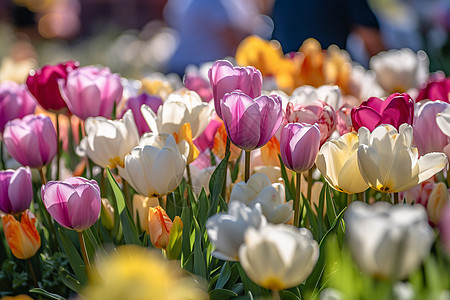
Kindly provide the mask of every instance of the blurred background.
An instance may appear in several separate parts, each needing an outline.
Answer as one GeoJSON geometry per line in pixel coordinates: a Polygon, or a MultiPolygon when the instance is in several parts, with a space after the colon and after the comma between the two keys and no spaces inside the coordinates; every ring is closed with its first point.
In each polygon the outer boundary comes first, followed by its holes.
{"type": "Polygon", "coordinates": [[[198,64],[234,55],[236,48],[245,37],[254,34],[266,39],[278,39],[285,53],[297,50],[308,36],[316,38],[325,50],[332,43],[349,52],[353,60],[367,67],[370,56],[384,50],[408,47],[415,51],[422,49],[429,54],[431,71],[442,70],[449,76],[450,72],[450,0],[325,0],[321,1],[299,0],[0,0],[0,81],[19,69],[39,66],[71,59],[78,60],[82,65],[101,64],[126,77],[139,78],[156,71],[165,73],[172,72],[183,74],[187,64],[198,64]]]}

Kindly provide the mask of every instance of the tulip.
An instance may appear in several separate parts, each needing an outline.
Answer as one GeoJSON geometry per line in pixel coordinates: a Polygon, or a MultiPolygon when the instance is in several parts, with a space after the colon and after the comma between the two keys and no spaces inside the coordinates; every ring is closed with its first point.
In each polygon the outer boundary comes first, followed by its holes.
{"type": "MultiPolygon", "coordinates": [[[[157,112],[159,107],[163,104],[162,99],[156,96],[151,96],[144,92],[138,96],[128,98],[126,102],[124,107],[123,114],[130,109],[132,110],[133,114],[134,120],[138,129],[140,137],[143,133],[151,131],[142,114],[140,109],[143,104],[147,105],[151,108],[153,112],[157,112]]],[[[124,116],[122,114],[121,118],[124,116]]]]}
{"type": "Polygon", "coordinates": [[[25,116],[34,112],[36,104],[32,96],[27,89],[25,85],[20,85],[14,82],[10,81],[6,81],[0,84],[0,133],[3,133],[5,125],[8,121],[18,118],[22,118],[25,116]]]}
{"type": "Polygon", "coordinates": [[[76,69],[68,74],[66,82],[59,81],[61,94],[69,109],[73,114],[84,120],[90,117],[102,116],[110,119],[115,102],[116,106],[122,98],[123,88],[121,84],[119,75],[111,73],[108,68],[98,68],[91,66],[87,66],[76,69]]]}
{"type": "MultiPolygon", "coordinates": [[[[216,155],[219,159],[223,159],[224,158],[226,153],[225,154],[227,139],[228,137],[226,127],[225,129],[225,125],[221,120],[221,124],[219,128],[217,129],[213,139],[213,145],[211,151],[214,155],[216,155]]],[[[230,156],[229,160],[232,161],[236,160],[241,154],[242,150],[239,147],[232,143],[230,143],[230,156]]]]}
{"type": "Polygon", "coordinates": [[[274,224],[285,223],[289,222],[293,215],[293,201],[291,200],[287,202],[285,200],[285,195],[284,186],[278,183],[272,184],[269,179],[265,174],[255,173],[249,179],[247,183],[242,181],[237,183],[233,188],[230,195],[230,202],[237,201],[241,202],[251,207],[255,207],[258,202],[261,206],[263,215],[266,217],[267,221],[274,224]]]}
{"type": "Polygon", "coordinates": [[[95,180],[90,180],[80,177],[74,177],[61,181],[49,181],[41,190],[41,194],[43,202],[47,210],[54,219],[63,227],[80,232],[90,227],[98,220],[100,213],[102,203],[100,195],[100,188],[95,180]]]}
{"type": "Polygon", "coordinates": [[[362,271],[372,276],[380,278],[390,278],[394,280],[402,280],[406,278],[420,266],[423,260],[429,256],[434,239],[434,233],[428,222],[426,212],[423,206],[405,204],[391,205],[385,202],[380,202],[370,205],[358,201],[351,203],[344,216],[346,224],[346,237],[353,257],[362,271]]]}
{"type": "Polygon", "coordinates": [[[10,170],[0,171],[0,210],[8,214],[13,214],[15,215],[28,209],[33,198],[33,191],[31,179],[31,172],[29,168],[20,167],[16,170],[10,170]]]}
{"type": "Polygon", "coordinates": [[[209,102],[213,97],[212,89],[210,84],[208,78],[204,78],[198,69],[194,69],[193,65],[186,67],[184,79],[184,84],[187,89],[194,91],[201,97],[203,102],[209,102]]]}
{"type": "Polygon", "coordinates": [[[198,138],[194,140],[195,145],[197,146],[200,151],[205,151],[207,148],[210,149],[213,147],[214,142],[214,138],[219,127],[224,125],[221,119],[216,116],[213,116],[207,126],[203,132],[198,138]]]}
{"type": "Polygon", "coordinates": [[[417,102],[423,100],[428,99],[433,101],[440,100],[450,104],[450,77],[446,78],[442,76],[443,77],[438,77],[428,82],[425,87],[420,90],[418,96],[416,100],[417,102]]]}
{"type": "Polygon", "coordinates": [[[11,156],[22,165],[31,167],[32,168],[41,168],[50,162],[56,154],[57,144],[56,132],[49,117],[40,114],[38,115],[28,115],[21,119],[14,119],[6,124],[3,137],[6,148],[11,156]]]}
{"type": "Polygon", "coordinates": [[[440,223],[444,209],[445,205],[449,203],[449,192],[447,186],[442,182],[440,182],[435,184],[428,199],[426,207],[428,215],[429,220],[432,224],[436,225],[440,223]]]}
{"type": "Polygon", "coordinates": [[[309,170],[313,165],[316,159],[319,150],[320,140],[320,135],[319,126],[316,124],[312,125],[304,123],[301,124],[297,123],[288,123],[281,131],[280,147],[282,160],[286,167],[298,173],[299,173],[309,170]]]}
{"type": "Polygon", "coordinates": [[[192,132],[191,128],[190,123],[185,123],[180,127],[179,132],[173,134],[174,137],[179,148],[182,154],[183,153],[189,153],[186,157],[188,166],[191,162],[192,162],[197,158],[199,154],[199,150],[198,149],[194,144],[192,138],[192,132]],[[184,147],[188,147],[188,151],[181,148],[184,147]]]}
{"type": "Polygon", "coordinates": [[[264,165],[271,166],[280,166],[279,155],[281,154],[280,151],[280,143],[275,134],[264,146],[260,148],[261,155],[261,159],[264,165]]]}
{"type": "Polygon", "coordinates": [[[133,204],[132,206],[134,210],[133,216],[135,221],[139,226],[142,231],[148,232],[148,222],[149,208],[158,206],[159,202],[158,198],[150,198],[142,195],[136,194],[134,194],[132,200],[133,204]]]}
{"type": "Polygon", "coordinates": [[[334,109],[329,105],[324,102],[319,100],[315,100],[307,105],[295,105],[291,102],[287,103],[286,113],[284,117],[283,124],[285,125],[289,123],[305,123],[313,125],[317,123],[320,130],[321,137],[320,138],[320,145],[322,145],[332,134],[336,127],[336,115],[334,109]]]}
{"type": "Polygon", "coordinates": [[[379,191],[392,193],[404,191],[424,181],[443,169],[448,161],[445,154],[436,152],[424,155],[419,158],[417,148],[412,147],[413,133],[412,127],[408,124],[401,124],[399,132],[391,125],[382,125],[377,127],[372,133],[365,127],[360,128],[358,133],[359,137],[359,147],[357,151],[358,163],[359,169],[363,178],[369,186],[379,191]]]}
{"type": "Polygon", "coordinates": [[[149,107],[145,105],[140,108],[143,116],[152,132],[156,134],[163,133],[168,134],[172,134],[179,131],[180,127],[185,123],[190,123],[192,131],[193,139],[198,138],[205,129],[209,123],[211,114],[211,109],[209,105],[201,100],[200,96],[194,92],[183,89],[171,94],[170,95],[159,109],[156,115],[149,107]]]}
{"type": "Polygon", "coordinates": [[[31,72],[26,81],[29,90],[37,101],[45,110],[54,111],[59,111],[68,107],[60,94],[58,82],[62,80],[64,82],[67,78],[68,74],[78,67],[80,63],[73,61],[69,61],[55,65],[46,65],[40,69],[31,72]]]}
{"type": "Polygon", "coordinates": [[[227,133],[230,139],[235,145],[244,150],[250,151],[263,146],[269,141],[278,129],[281,123],[282,117],[281,98],[275,95],[267,96],[261,96],[253,100],[253,99],[240,91],[236,91],[225,95],[220,104],[222,115],[227,133]]]}
{"type": "Polygon", "coordinates": [[[86,134],[77,149],[77,153],[81,156],[87,156],[96,164],[103,168],[116,168],[119,164],[122,168],[124,164],[124,158],[133,148],[139,144],[139,134],[133,116],[132,111],[128,110],[121,120],[110,120],[104,117],[88,118],[85,123],[85,130],[86,134]]]}
{"type": "Polygon", "coordinates": [[[119,174],[122,177],[140,194],[150,197],[159,197],[167,194],[171,192],[181,183],[185,169],[186,163],[186,157],[181,154],[173,136],[168,136],[163,145],[152,145],[138,146],[133,149],[130,154],[126,155],[124,161],[124,168],[118,166],[119,174]]]}
{"type": "Polygon", "coordinates": [[[398,130],[400,125],[404,123],[412,125],[414,114],[414,102],[408,94],[402,94],[396,93],[391,95],[384,100],[374,97],[372,97],[365,101],[358,107],[354,107],[351,112],[352,123],[356,131],[363,126],[372,131],[378,126],[382,124],[389,124],[393,126],[398,130]]]}
{"type": "Polygon", "coordinates": [[[306,106],[311,103],[312,103],[316,100],[321,100],[329,105],[336,111],[338,110],[341,105],[342,99],[342,95],[341,91],[338,86],[328,85],[323,85],[317,88],[308,85],[304,85],[299,87],[294,90],[291,97],[289,101],[295,105],[293,106],[300,105],[306,106]]]}
{"type": "Polygon", "coordinates": [[[115,222],[115,219],[114,208],[111,204],[107,198],[101,198],[102,203],[100,215],[101,221],[104,227],[108,230],[112,230],[114,226],[115,222]]]}
{"type": "Polygon", "coordinates": [[[141,80],[142,86],[141,91],[144,92],[148,93],[149,95],[156,96],[162,99],[163,103],[164,102],[170,94],[174,92],[174,88],[167,78],[166,77],[162,77],[160,78],[156,76],[157,77],[149,78],[145,78],[141,80]]]}
{"type": "Polygon", "coordinates": [[[427,102],[420,102],[416,104],[416,113],[413,126],[414,130],[414,143],[418,150],[420,155],[432,152],[444,152],[450,151],[446,147],[450,142],[448,136],[441,130],[437,121],[437,115],[443,113],[446,109],[450,109],[450,104],[440,101],[429,101],[427,102]]]}
{"type": "Polygon", "coordinates": [[[267,222],[262,213],[260,204],[256,204],[254,208],[250,208],[240,201],[233,201],[229,204],[227,213],[218,213],[209,218],[206,223],[207,232],[209,239],[216,249],[210,254],[219,259],[233,261],[237,261],[238,259],[239,247],[244,243],[244,234],[247,229],[252,227],[257,228],[265,226],[267,222]]]}
{"type": "Polygon", "coordinates": [[[336,115],[336,128],[339,133],[341,136],[352,131],[353,129],[351,114],[352,106],[347,103],[343,105],[337,110],[336,115]]]}
{"type": "MultiPolygon", "coordinates": [[[[165,250],[167,245],[169,241],[169,237],[170,231],[172,227],[173,222],[162,207],[158,205],[158,206],[149,208],[148,217],[148,230],[152,244],[157,248],[165,250]]],[[[175,218],[179,218],[177,215],[175,218]]]]}
{"type": "Polygon", "coordinates": [[[298,229],[289,225],[280,224],[275,226],[270,224],[259,229],[249,228],[245,234],[245,243],[239,248],[239,260],[244,270],[251,280],[263,287],[273,290],[281,290],[297,286],[308,278],[317,262],[319,255],[319,248],[318,243],[314,240],[310,231],[305,228],[298,229]]]}
{"type": "Polygon", "coordinates": [[[35,216],[28,208],[22,215],[19,223],[12,215],[8,214],[2,217],[3,230],[5,234],[6,240],[14,256],[20,259],[27,259],[33,257],[41,246],[41,241],[40,236],[35,226],[37,220],[35,216]]]}
{"type": "Polygon", "coordinates": [[[209,80],[212,87],[215,109],[218,116],[223,119],[222,114],[221,99],[223,102],[225,94],[230,93],[236,90],[239,90],[251,98],[256,98],[261,95],[262,87],[262,76],[260,71],[253,67],[234,67],[229,61],[223,60],[218,60],[213,64],[208,73],[209,80]]]}
{"type": "Polygon", "coordinates": [[[353,131],[342,136],[337,140],[328,141],[321,147],[316,160],[316,166],[329,184],[336,190],[350,194],[363,192],[369,187],[362,177],[358,165],[357,152],[359,145],[358,135],[353,131]]]}
{"type": "Polygon", "coordinates": [[[403,93],[412,88],[418,87],[422,83],[428,78],[429,71],[428,70],[429,62],[427,54],[423,51],[419,51],[415,54],[411,49],[404,48],[400,50],[394,49],[381,52],[371,58],[369,63],[371,69],[375,71],[377,80],[381,87],[388,93],[398,92],[403,93]]]}

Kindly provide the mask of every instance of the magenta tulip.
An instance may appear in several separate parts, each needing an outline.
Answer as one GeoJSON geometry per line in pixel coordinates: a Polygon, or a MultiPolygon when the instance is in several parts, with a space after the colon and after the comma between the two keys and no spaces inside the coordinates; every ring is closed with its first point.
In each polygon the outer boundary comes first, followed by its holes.
{"type": "Polygon", "coordinates": [[[31,178],[31,172],[29,168],[20,167],[16,170],[8,170],[0,171],[0,210],[8,214],[18,214],[28,209],[33,198],[33,192],[31,178]]]}
{"type": "Polygon", "coordinates": [[[34,112],[36,105],[36,103],[32,96],[29,92],[25,85],[20,85],[14,82],[10,81],[6,81],[0,84],[0,132],[3,132],[5,124],[9,121],[18,118],[22,118],[25,116],[34,112]]]}
{"type": "Polygon", "coordinates": [[[77,68],[79,64],[79,62],[69,61],[55,65],[47,65],[37,70],[31,72],[26,81],[29,90],[40,105],[45,109],[51,111],[59,111],[68,107],[62,98],[59,89],[58,81],[65,81],[69,72],[77,68]]]}
{"type": "Polygon", "coordinates": [[[101,208],[101,203],[100,188],[95,180],[90,180],[80,177],[74,177],[61,181],[51,181],[41,188],[41,194],[43,202],[47,210],[54,219],[63,227],[77,231],[82,231],[90,227],[98,220],[101,208]]]}
{"type": "Polygon", "coordinates": [[[226,93],[230,93],[238,89],[251,98],[255,98],[261,95],[262,87],[262,76],[259,70],[253,67],[234,67],[229,61],[223,60],[217,60],[209,70],[208,75],[213,92],[215,108],[217,115],[223,120],[220,102],[226,93]]]}
{"type": "Polygon", "coordinates": [[[199,73],[191,72],[187,72],[185,75],[184,80],[184,84],[187,89],[197,92],[204,102],[209,102],[213,97],[213,95],[210,83],[202,77],[199,73]]]}
{"type": "Polygon", "coordinates": [[[119,75],[111,73],[108,68],[98,68],[91,66],[87,66],[76,69],[68,74],[66,82],[60,82],[60,88],[63,98],[71,112],[75,115],[84,120],[90,117],[102,116],[110,119],[114,103],[118,104],[122,98],[123,88],[121,84],[119,75]]]}
{"type": "Polygon", "coordinates": [[[309,170],[313,165],[319,151],[321,135],[318,124],[313,125],[305,123],[290,123],[281,129],[280,147],[281,157],[283,162],[286,167],[298,173],[299,173],[309,170]]]}
{"type": "Polygon", "coordinates": [[[285,119],[284,117],[283,125],[290,123],[306,123],[311,125],[318,124],[319,129],[321,134],[320,142],[321,146],[332,134],[336,127],[336,114],[333,108],[328,104],[323,101],[319,100],[315,100],[307,105],[299,104],[294,106],[293,102],[288,102],[286,109],[285,119]]]}
{"type": "Polygon", "coordinates": [[[282,107],[281,98],[275,95],[267,96],[260,96],[254,100],[240,91],[236,91],[224,96],[220,104],[224,123],[229,138],[236,146],[244,150],[249,151],[263,146],[269,141],[278,129],[282,120],[282,107]]]}
{"type": "Polygon", "coordinates": [[[398,130],[401,124],[406,123],[412,125],[414,114],[414,102],[408,94],[394,93],[384,100],[374,97],[372,97],[365,101],[358,107],[354,107],[351,113],[352,123],[356,132],[362,127],[365,127],[372,131],[381,124],[389,124],[393,126],[398,130]]]}
{"type": "Polygon", "coordinates": [[[118,118],[122,118],[125,113],[129,109],[131,109],[133,114],[134,120],[138,129],[140,135],[146,132],[150,132],[151,131],[140,110],[141,106],[145,104],[149,106],[156,115],[158,109],[163,103],[160,97],[155,96],[151,96],[146,93],[143,93],[138,96],[128,98],[125,104],[125,106],[118,118]]]}
{"type": "Polygon", "coordinates": [[[28,115],[21,119],[14,119],[6,124],[3,137],[6,148],[9,154],[17,161],[21,164],[33,168],[41,168],[50,162],[56,154],[57,146],[57,140],[55,128],[49,117],[42,114],[37,115],[28,115]]]}
{"type": "Polygon", "coordinates": [[[419,91],[419,94],[416,100],[417,102],[426,99],[433,100],[431,101],[440,100],[449,103],[450,101],[450,77],[437,76],[430,81],[429,81],[425,87],[419,91]]]}

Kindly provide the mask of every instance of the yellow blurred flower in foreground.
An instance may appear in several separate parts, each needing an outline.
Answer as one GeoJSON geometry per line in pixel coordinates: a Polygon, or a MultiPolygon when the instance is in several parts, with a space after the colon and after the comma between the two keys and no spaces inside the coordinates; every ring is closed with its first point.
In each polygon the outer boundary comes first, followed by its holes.
{"type": "Polygon", "coordinates": [[[200,299],[207,299],[207,295],[195,280],[194,278],[183,275],[182,270],[178,267],[176,263],[170,263],[162,259],[156,252],[150,251],[142,247],[131,245],[121,246],[113,253],[96,261],[96,271],[93,273],[89,284],[82,292],[79,299],[137,300],[164,300],[191,299],[195,300],[200,299]]]}
{"type": "Polygon", "coordinates": [[[34,299],[28,296],[29,295],[25,295],[21,294],[23,295],[11,296],[4,296],[0,298],[0,300],[30,300],[34,299]]]}

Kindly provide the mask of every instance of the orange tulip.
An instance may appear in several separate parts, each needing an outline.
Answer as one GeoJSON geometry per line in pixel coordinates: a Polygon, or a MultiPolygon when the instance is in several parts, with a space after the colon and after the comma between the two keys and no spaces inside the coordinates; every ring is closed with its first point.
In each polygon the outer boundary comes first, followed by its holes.
{"type": "Polygon", "coordinates": [[[17,221],[12,215],[6,215],[2,217],[3,229],[10,248],[14,256],[20,259],[28,259],[35,255],[41,244],[40,236],[35,226],[36,218],[30,210],[26,210],[22,215],[21,222],[17,221]]]}
{"type": "MultiPolygon", "coordinates": [[[[179,148],[180,148],[180,142],[181,144],[184,140],[189,147],[189,153],[187,158],[187,164],[189,164],[195,160],[198,156],[200,152],[196,146],[194,145],[192,135],[192,131],[190,123],[184,123],[180,128],[178,132],[174,132],[173,135],[179,148]]],[[[185,151],[181,149],[179,150],[183,153],[185,153],[185,151]]]]}
{"type": "Polygon", "coordinates": [[[266,145],[263,146],[260,151],[261,151],[261,158],[264,164],[270,166],[280,166],[280,164],[278,156],[280,153],[280,143],[276,137],[277,136],[273,136],[266,145]]]}
{"type": "MultiPolygon", "coordinates": [[[[227,135],[225,127],[225,126],[222,122],[222,124],[218,129],[214,137],[214,142],[213,147],[211,151],[221,159],[225,158],[225,154],[227,135]]],[[[232,143],[230,143],[230,149],[231,153],[230,157],[230,161],[236,160],[239,156],[241,152],[241,149],[236,146],[232,143]]]]}
{"type": "Polygon", "coordinates": [[[148,220],[149,224],[149,232],[151,241],[154,246],[161,249],[165,249],[169,240],[169,235],[172,225],[172,221],[167,214],[164,209],[160,206],[150,207],[149,210],[148,220]]]}

